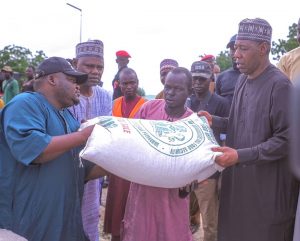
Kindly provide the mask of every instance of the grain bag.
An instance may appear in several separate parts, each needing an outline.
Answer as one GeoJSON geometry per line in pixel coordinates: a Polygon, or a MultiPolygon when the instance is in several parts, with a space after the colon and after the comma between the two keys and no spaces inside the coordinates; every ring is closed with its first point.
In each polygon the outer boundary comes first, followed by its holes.
{"type": "Polygon", "coordinates": [[[201,181],[208,178],[218,170],[223,169],[214,162],[217,153],[211,152],[211,148],[218,145],[205,118],[194,114],[189,117],[175,122],[134,119],[107,116],[97,117],[81,125],[81,129],[87,126],[95,124],[94,130],[89,138],[85,147],[80,153],[80,157],[90,161],[100,166],[109,172],[128,180],[137,183],[156,187],[173,188],[182,187],[196,180],[201,181]]]}

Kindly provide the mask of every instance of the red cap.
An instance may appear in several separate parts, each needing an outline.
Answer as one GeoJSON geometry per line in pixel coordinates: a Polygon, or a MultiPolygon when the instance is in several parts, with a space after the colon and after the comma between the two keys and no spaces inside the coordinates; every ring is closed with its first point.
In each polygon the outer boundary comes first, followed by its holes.
{"type": "Polygon", "coordinates": [[[201,61],[205,61],[209,62],[210,61],[214,61],[215,59],[214,55],[204,55],[201,59],[201,61]]]}
{"type": "Polygon", "coordinates": [[[116,54],[117,57],[123,57],[130,58],[131,57],[128,52],[127,52],[123,50],[119,50],[121,51],[117,51],[116,54]]]}

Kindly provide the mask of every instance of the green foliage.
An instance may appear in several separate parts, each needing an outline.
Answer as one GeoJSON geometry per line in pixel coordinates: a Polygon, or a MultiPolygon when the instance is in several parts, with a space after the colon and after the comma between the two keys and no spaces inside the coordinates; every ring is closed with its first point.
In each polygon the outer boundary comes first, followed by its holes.
{"type": "Polygon", "coordinates": [[[47,58],[46,54],[41,50],[37,51],[36,52],[36,53],[32,59],[31,60],[31,65],[35,66],[35,67],[39,65],[43,60],[47,58]]]}
{"type": "Polygon", "coordinates": [[[216,61],[219,66],[221,70],[221,72],[231,67],[232,66],[232,62],[231,58],[229,54],[229,51],[225,50],[224,53],[222,50],[216,58],[216,61]]]}
{"type": "Polygon", "coordinates": [[[1,69],[4,65],[8,65],[11,66],[14,72],[18,72],[22,75],[24,73],[28,65],[32,65],[36,67],[39,63],[45,59],[46,57],[45,53],[42,50],[38,51],[34,54],[27,48],[26,48],[19,46],[12,45],[8,45],[3,48],[0,52],[0,65],[1,69]]]}
{"type": "Polygon", "coordinates": [[[289,26],[289,33],[287,37],[288,38],[287,40],[279,39],[278,38],[278,42],[272,41],[272,45],[271,52],[274,57],[272,58],[275,60],[279,60],[282,55],[287,52],[297,47],[298,47],[297,36],[297,24],[293,22],[292,26],[289,26]]]}
{"type": "Polygon", "coordinates": [[[137,92],[137,93],[139,96],[143,96],[143,98],[146,94],[146,93],[144,89],[140,87],[138,87],[137,92]]]}

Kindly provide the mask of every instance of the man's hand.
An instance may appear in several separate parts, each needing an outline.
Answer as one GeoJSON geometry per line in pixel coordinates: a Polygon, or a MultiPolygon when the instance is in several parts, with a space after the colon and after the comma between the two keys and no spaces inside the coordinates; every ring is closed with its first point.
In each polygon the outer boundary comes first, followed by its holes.
{"type": "Polygon", "coordinates": [[[81,134],[84,141],[85,143],[91,134],[95,126],[96,125],[90,125],[92,126],[88,126],[80,131],[78,132],[81,134]]]}
{"type": "Polygon", "coordinates": [[[212,116],[206,111],[199,111],[197,114],[199,117],[204,116],[207,120],[210,127],[212,126],[212,116]]]}
{"type": "Polygon", "coordinates": [[[109,175],[109,173],[101,167],[96,165],[91,169],[91,170],[88,175],[85,179],[87,181],[99,178],[99,177],[103,177],[107,175],[109,175]]]}
{"type": "Polygon", "coordinates": [[[238,154],[236,150],[229,147],[216,147],[211,149],[213,150],[211,151],[218,152],[222,152],[223,154],[219,156],[216,157],[215,162],[221,166],[224,167],[228,167],[236,164],[237,162],[238,164],[238,154]]]}
{"type": "Polygon", "coordinates": [[[36,163],[44,163],[52,160],[63,153],[68,151],[73,148],[82,145],[84,145],[91,134],[94,128],[94,125],[92,125],[87,127],[80,131],[77,131],[72,133],[59,136],[54,136],[51,141],[41,154],[33,161],[36,163]]]}

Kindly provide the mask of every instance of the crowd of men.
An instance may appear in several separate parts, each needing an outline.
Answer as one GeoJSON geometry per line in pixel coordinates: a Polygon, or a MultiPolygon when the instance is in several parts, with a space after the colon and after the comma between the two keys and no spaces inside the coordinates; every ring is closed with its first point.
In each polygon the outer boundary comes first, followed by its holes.
{"type": "MultiPolygon", "coordinates": [[[[292,172],[289,161],[290,135],[290,98],[294,83],[300,76],[300,47],[284,55],[276,67],[270,63],[269,56],[271,48],[272,27],[265,19],[242,19],[236,32],[227,44],[232,60],[232,67],[220,74],[213,55],[207,55],[192,63],[190,69],[180,67],[179,61],[169,58],[163,59],[160,64],[160,80],[164,89],[152,100],[147,100],[137,94],[139,80],[136,71],[128,67],[130,54],[124,50],[116,51],[117,73],[112,82],[114,91],[112,95],[102,87],[102,76],[104,69],[103,43],[99,40],[91,40],[77,44],[75,59],[69,60],[59,57],[46,58],[36,69],[29,65],[26,71],[27,78],[20,91],[18,82],[13,78],[13,69],[5,65],[1,70],[5,78],[2,85],[4,103],[0,103],[0,203],[0,229],[7,229],[31,241],[99,241],[99,214],[103,180],[104,175],[109,177],[108,191],[104,221],[104,232],[111,234],[111,241],[193,241],[192,233],[199,227],[201,217],[205,241],[300,241],[300,203],[297,207],[299,189],[298,182],[292,172]],[[132,183],[110,173],[89,161],[80,159],[79,154],[93,130],[94,125],[79,131],[80,123],[95,117],[111,115],[116,117],[174,121],[190,116],[194,112],[206,117],[220,146],[212,149],[222,154],[216,157],[215,162],[226,169],[220,173],[216,173],[204,181],[190,187],[166,189],[132,183]]],[[[297,36],[300,44],[300,19],[298,20],[297,36]]]]}

